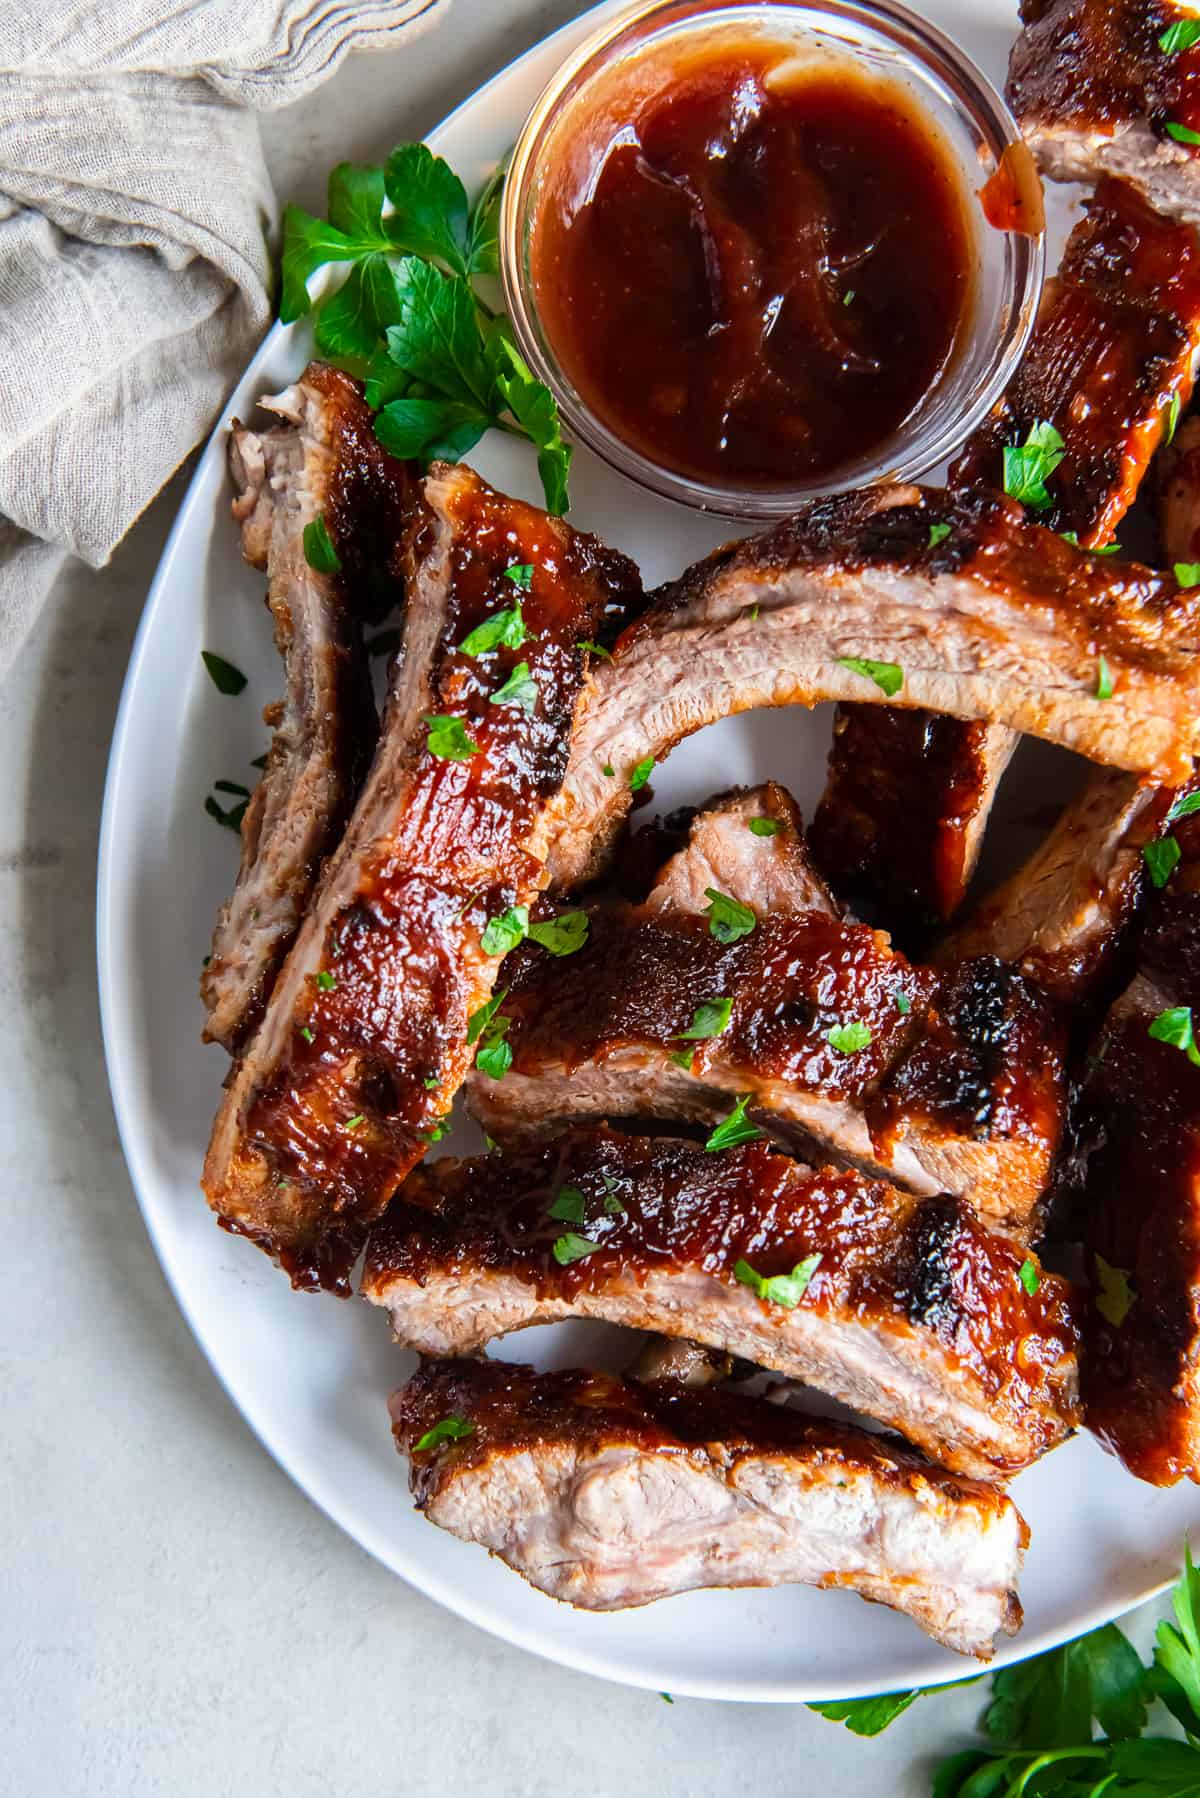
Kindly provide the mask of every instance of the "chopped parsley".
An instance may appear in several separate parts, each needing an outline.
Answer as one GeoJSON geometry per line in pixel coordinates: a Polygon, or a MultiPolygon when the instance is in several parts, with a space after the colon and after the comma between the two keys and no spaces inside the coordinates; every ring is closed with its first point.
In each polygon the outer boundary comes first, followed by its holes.
{"type": "Polygon", "coordinates": [[[796,1308],[808,1287],[812,1277],[821,1263],[822,1254],[816,1253],[805,1258],[794,1266],[790,1274],[771,1276],[760,1275],[742,1258],[735,1264],[734,1275],[739,1282],[752,1288],[760,1298],[788,1309],[796,1308]]]}
{"type": "Polygon", "coordinates": [[[344,1121],[343,1128],[348,1131],[354,1131],[365,1122],[365,1114],[358,1113],[344,1121]]]}
{"type": "Polygon", "coordinates": [[[214,684],[220,693],[227,696],[235,696],[241,693],[247,684],[247,677],[234,665],[216,653],[202,650],[202,660],[214,684]]]}
{"type": "Polygon", "coordinates": [[[1149,842],[1143,846],[1142,855],[1153,886],[1158,890],[1164,887],[1182,857],[1178,841],[1172,835],[1159,840],[1149,842]]]}
{"type": "Polygon", "coordinates": [[[301,1026],[299,1032],[304,1040],[309,1044],[313,1043],[315,1039],[314,1034],[310,1028],[306,1026],[301,1026]]]}
{"type": "Polygon", "coordinates": [[[1094,1260],[1098,1286],[1094,1299],[1095,1309],[1115,1328],[1120,1328],[1136,1300],[1136,1296],[1129,1271],[1112,1266],[1100,1254],[1094,1254],[1094,1260]]]}
{"type": "Polygon", "coordinates": [[[474,1044],[481,1036],[500,1008],[508,992],[507,988],[494,996],[470,1015],[468,1020],[467,1039],[468,1046],[474,1044]]]}
{"type": "Polygon", "coordinates": [[[315,977],[318,988],[324,991],[331,991],[336,989],[336,978],[330,970],[319,970],[315,977]]]}
{"type": "Polygon", "coordinates": [[[528,927],[529,939],[544,948],[555,957],[564,957],[575,953],[582,948],[587,940],[590,926],[588,914],[580,909],[562,913],[552,918],[535,922],[528,927]]]}
{"type": "Polygon", "coordinates": [[[474,658],[503,647],[521,649],[529,634],[523,619],[521,604],[518,599],[512,607],[495,614],[473,629],[459,646],[460,652],[474,658]]]}
{"type": "MultiPolygon", "coordinates": [[[[1118,554],[1121,548],[1120,543],[1115,540],[1107,544],[1089,547],[1086,553],[1105,557],[1118,554]]],[[[1062,539],[1076,548],[1080,547],[1079,537],[1077,532],[1073,530],[1064,530],[1059,533],[1062,539]]]]}
{"type": "Polygon", "coordinates": [[[605,1213],[610,1216],[627,1215],[627,1208],[618,1196],[619,1188],[618,1182],[606,1175],[602,1177],[606,1190],[603,1205],[605,1213]]]}
{"type": "Polygon", "coordinates": [[[1098,658],[1097,679],[1095,698],[1100,701],[1105,701],[1112,698],[1114,690],[1114,684],[1111,671],[1105,657],[1102,653],[1098,658]]]}
{"type": "Polygon", "coordinates": [[[602,774],[609,778],[615,777],[615,770],[612,765],[607,763],[602,765],[601,770],[602,774]]]}
{"type": "Polygon", "coordinates": [[[838,659],[838,665],[873,681],[887,697],[892,697],[900,691],[904,682],[903,671],[899,665],[865,658],[843,657],[838,659]]]}
{"type": "Polygon", "coordinates": [[[475,1065],[486,1076],[497,1081],[503,1078],[512,1066],[513,1052],[506,1038],[512,1019],[500,1013],[489,1020],[483,1031],[476,1057],[475,1065]]]}
{"type": "Polygon", "coordinates": [[[451,716],[427,715],[421,720],[428,728],[427,749],[430,754],[440,759],[455,760],[465,760],[479,752],[479,745],[470,738],[461,720],[451,716]]]}
{"type": "Polygon", "coordinates": [[[1172,56],[1192,48],[1200,39],[1200,20],[1192,19],[1181,19],[1169,26],[1158,38],[1159,49],[1166,55],[1172,56]]]}
{"type": "Polygon", "coordinates": [[[304,527],[302,538],[305,560],[314,571],[327,575],[334,575],[341,572],[342,564],[331,538],[323,515],[319,515],[304,527]]]}
{"type": "Polygon", "coordinates": [[[696,1006],[691,1025],[688,1029],[678,1034],[676,1040],[707,1040],[718,1036],[726,1030],[730,1022],[732,1010],[732,999],[724,997],[701,1002],[696,1006]]]}
{"type": "Polygon", "coordinates": [[[633,792],[639,791],[646,785],[655,766],[655,757],[647,756],[638,762],[633,769],[629,778],[629,789],[633,792]]]}
{"type": "Polygon", "coordinates": [[[1026,1258],[1019,1269],[1018,1277],[1022,1285],[1029,1296],[1033,1296],[1037,1293],[1040,1283],[1040,1276],[1036,1265],[1032,1258],[1026,1258]]]}
{"type": "Polygon", "coordinates": [[[751,833],[759,837],[768,838],[779,834],[783,827],[779,821],[765,817],[756,817],[748,820],[748,827],[751,833]]]}
{"type": "Polygon", "coordinates": [[[1200,584],[1200,564],[1176,562],[1173,566],[1174,577],[1179,585],[1184,588],[1190,588],[1200,584]]]}
{"type": "Polygon", "coordinates": [[[738,1099],[732,1111],[715,1126],[704,1145],[707,1152],[721,1152],[757,1139],[764,1133],[747,1120],[745,1113],[750,1094],[746,1094],[738,1099]]]}
{"type": "Polygon", "coordinates": [[[1191,146],[1200,145],[1200,133],[1189,127],[1173,120],[1168,120],[1165,124],[1165,130],[1172,139],[1180,143],[1191,146]]]}
{"type": "Polygon", "coordinates": [[[757,918],[753,911],[735,899],[710,887],[705,889],[705,896],[711,902],[703,911],[708,916],[710,933],[721,943],[727,945],[753,932],[757,924],[757,918]]]}
{"type": "Polygon", "coordinates": [[[1053,503],[1045,484],[1065,457],[1065,446],[1061,435],[1051,422],[1041,422],[1032,427],[1023,446],[1005,445],[1003,452],[1003,483],[1006,494],[1035,510],[1045,510],[1053,503]]]}
{"type": "Polygon", "coordinates": [[[826,1033],[826,1040],[834,1050],[843,1055],[850,1056],[869,1046],[873,1039],[871,1030],[865,1023],[856,1020],[843,1025],[833,1026],[826,1033]]]}
{"type": "Polygon", "coordinates": [[[852,289],[848,289],[843,297],[842,303],[845,308],[851,305],[856,296],[856,290],[852,289]]]}
{"type": "Polygon", "coordinates": [[[228,809],[222,808],[210,794],[205,800],[204,805],[205,812],[219,824],[240,834],[241,823],[248,805],[248,800],[243,799],[228,809]]]}
{"type": "Polygon", "coordinates": [[[476,1425],[457,1415],[448,1415],[423,1434],[415,1445],[415,1452],[427,1452],[447,1441],[453,1441],[465,1439],[474,1433],[476,1425]]]}
{"type": "Polygon", "coordinates": [[[1149,1037],[1184,1051],[1194,1065],[1200,1066],[1200,1050],[1196,1045],[1194,1034],[1192,1007],[1186,1006],[1167,1009],[1159,1013],[1148,1027],[1149,1037]]]}
{"type": "Polygon", "coordinates": [[[424,1078],[423,1085],[426,1090],[435,1090],[440,1086],[441,1082],[440,1076],[436,1075],[432,1075],[424,1078]]]}
{"type": "Polygon", "coordinates": [[[1168,446],[1173,441],[1178,425],[1182,409],[1182,402],[1179,392],[1173,392],[1167,406],[1167,419],[1164,436],[1164,441],[1168,446]]]}
{"type": "Polygon", "coordinates": [[[1184,795],[1174,801],[1167,814],[1166,822],[1171,822],[1200,810],[1200,791],[1184,795]]]}
{"type": "Polygon", "coordinates": [[[495,917],[489,918],[481,935],[481,947],[487,956],[503,956],[519,945],[527,933],[529,922],[529,908],[525,906],[516,906],[495,917]]]}
{"type": "Polygon", "coordinates": [[[941,522],[930,525],[929,531],[929,547],[936,547],[946,540],[951,534],[952,527],[949,523],[941,522]]]}
{"type": "Polygon", "coordinates": [[[531,676],[528,662],[520,661],[512,670],[506,682],[490,696],[490,703],[496,705],[511,704],[530,714],[535,709],[539,694],[538,686],[531,676]]]}
{"type": "Polygon", "coordinates": [[[533,564],[511,564],[504,571],[505,577],[518,587],[527,591],[531,587],[533,572],[533,564]]]}
{"type": "Polygon", "coordinates": [[[611,652],[602,646],[590,640],[579,640],[575,646],[582,651],[590,653],[606,660],[612,660],[611,652]]]}
{"type": "Polygon", "coordinates": [[[566,1266],[585,1257],[599,1249],[601,1245],[591,1239],[573,1232],[567,1232],[554,1241],[552,1252],[556,1261],[562,1266],[566,1266]]]}
{"type": "Polygon", "coordinates": [[[894,995],[895,1004],[898,1012],[905,1016],[911,1013],[912,1005],[909,997],[903,990],[897,990],[894,995]]]}
{"type": "Polygon", "coordinates": [[[560,1221],[572,1223],[583,1223],[585,1213],[585,1199],[581,1190],[573,1186],[563,1186],[549,1209],[549,1216],[560,1221]]]}
{"type": "Polygon", "coordinates": [[[427,1144],[433,1144],[443,1139],[447,1133],[450,1121],[449,1114],[433,1122],[429,1130],[417,1132],[427,1144]]]}
{"type": "Polygon", "coordinates": [[[671,1051],[668,1059],[684,1071],[689,1073],[693,1072],[695,1056],[696,1051],[671,1051]]]}

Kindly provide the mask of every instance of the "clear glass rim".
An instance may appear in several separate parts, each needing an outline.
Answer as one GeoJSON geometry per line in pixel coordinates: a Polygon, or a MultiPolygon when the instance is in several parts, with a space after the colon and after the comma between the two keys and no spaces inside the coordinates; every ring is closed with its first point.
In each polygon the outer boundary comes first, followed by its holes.
{"type": "Polygon", "coordinates": [[[973,61],[937,26],[892,0],[724,0],[643,0],[599,27],[566,59],[536,101],[516,142],[504,190],[499,231],[501,281],[518,348],[537,376],[553,391],[570,432],[612,467],[657,495],[728,518],[763,521],[787,515],[809,499],[883,481],[910,482],[929,474],[958,450],[1004,392],[1025,350],[1036,320],[1045,269],[1045,237],[1010,234],[1008,326],[994,344],[989,369],[969,404],[933,434],[919,428],[911,441],[870,467],[777,488],[755,489],[707,483],[651,460],[611,429],[583,400],[543,343],[524,252],[527,221],[542,148],[571,92],[630,35],[644,33],[659,16],[702,27],[729,10],[755,10],[768,20],[804,11],[871,28],[938,77],[990,147],[997,165],[1006,149],[1024,142],[1004,99],[973,61]]]}

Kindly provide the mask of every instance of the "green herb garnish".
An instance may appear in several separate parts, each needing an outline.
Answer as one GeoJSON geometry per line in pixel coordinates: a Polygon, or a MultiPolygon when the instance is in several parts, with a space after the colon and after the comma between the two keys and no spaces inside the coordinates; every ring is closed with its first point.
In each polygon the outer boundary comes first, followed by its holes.
{"type": "Polygon", "coordinates": [[[580,909],[559,914],[553,918],[535,922],[529,926],[528,934],[530,939],[557,957],[563,957],[575,953],[582,948],[587,939],[590,926],[588,914],[580,909]]]}
{"type": "Polygon", "coordinates": [[[705,1148],[707,1152],[721,1152],[759,1138],[764,1133],[748,1121],[745,1114],[750,1094],[746,1094],[738,1099],[732,1111],[716,1125],[706,1141],[705,1148]]]}
{"type": "Polygon", "coordinates": [[[342,564],[331,538],[323,515],[319,515],[303,527],[302,539],[305,560],[312,569],[327,576],[341,573],[342,564]]]}
{"type": "Polygon", "coordinates": [[[497,705],[514,705],[527,713],[532,713],[537,704],[539,689],[531,675],[528,662],[522,661],[515,665],[506,681],[490,697],[490,703],[497,705]]]}
{"type": "Polygon", "coordinates": [[[519,945],[527,933],[529,920],[529,909],[526,905],[511,908],[503,914],[489,919],[481,935],[481,946],[485,954],[491,956],[503,956],[519,945]]]}
{"type": "Polygon", "coordinates": [[[705,888],[705,896],[710,902],[703,912],[708,917],[710,933],[722,944],[729,944],[752,933],[758,923],[755,913],[739,901],[712,888],[705,888]]]}
{"type": "Polygon", "coordinates": [[[756,817],[748,820],[748,827],[751,833],[759,837],[768,838],[780,833],[783,827],[779,821],[765,817],[756,817]]]}
{"type": "Polygon", "coordinates": [[[533,572],[533,564],[510,564],[504,571],[505,578],[524,591],[528,591],[531,587],[533,572]]]}
{"type": "Polygon", "coordinates": [[[428,727],[426,748],[430,754],[440,759],[455,760],[465,760],[479,752],[479,745],[468,735],[462,720],[451,716],[437,715],[425,715],[421,721],[428,727]]]}
{"type": "Polygon", "coordinates": [[[899,665],[865,658],[838,657],[838,665],[873,681],[888,697],[892,697],[901,690],[904,680],[903,671],[899,665]]]}
{"type": "Polygon", "coordinates": [[[897,990],[894,995],[894,999],[897,1011],[903,1015],[911,1014],[912,1006],[909,996],[901,990],[897,990]]]}
{"type": "Polygon", "coordinates": [[[1200,584],[1200,564],[1179,562],[1173,565],[1174,577],[1179,585],[1184,588],[1190,588],[1200,584]]]}
{"type": "Polygon", "coordinates": [[[549,1209],[548,1215],[557,1220],[572,1223],[583,1223],[585,1213],[585,1199],[581,1189],[571,1186],[563,1186],[549,1209]]]}
{"type": "Polygon", "coordinates": [[[475,1430],[474,1424],[456,1415],[448,1415],[423,1434],[415,1445],[415,1452],[426,1452],[441,1445],[443,1442],[461,1440],[473,1434],[475,1430]]]}
{"type": "Polygon", "coordinates": [[[1200,1052],[1195,1043],[1192,1008],[1187,1006],[1166,1009],[1160,1012],[1148,1027],[1149,1037],[1184,1051],[1194,1065],[1200,1066],[1200,1052]]]}
{"type": "Polygon", "coordinates": [[[480,1038],[487,1027],[498,1012],[508,993],[507,987],[491,998],[469,1016],[467,1031],[467,1044],[472,1045],[480,1038]]]}
{"type": "Polygon", "coordinates": [[[1172,835],[1146,844],[1142,847],[1142,855],[1153,886],[1158,890],[1164,887],[1181,858],[1181,851],[1177,841],[1172,835]]]}
{"type": "Polygon", "coordinates": [[[1165,124],[1165,130],[1172,139],[1180,143],[1191,146],[1200,145],[1200,133],[1187,126],[1169,119],[1165,124]]]}
{"type": "Polygon", "coordinates": [[[1064,458],[1065,446],[1061,435],[1051,423],[1043,422],[1033,426],[1022,446],[1005,446],[1003,452],[1003,489],[1008,495],[1035,510],[1045,510],[1053,503],[1045,484],[1064,458]]]}
{"type": "Polygon", "coordinates": [[[1164,442],[1168,445],[1173,441],[1178,425],[1182,409],[1182,403],[1180,395],[1176,390],[1171,396],[1167,406],[1167,419],[1164,435],[1164,442]]]}
{"type": "Polygon", "coordinates": [[[518,599],[512,607],[495,614],[473,629],[459,646],[461,653],[474,657],[488,653],[501,646],[517,649],[523,646],[529,634],[523,619],[521,603],[518,599]]]}
{"type": "Polygon", "coordinates": [[[210,794],[204,801],[205,812],[219,824],[239,834],[242,820],[248,805],[248,799],[242,799],[228,809],[222,807],[210,794]]]}
{"type": "Polygon", "coordinates": [[[1173,802],[1166,816],[1166,821],[1171,822],[1200,810],[1200,790],[1180,797],[1173,802]]]}
{"type": "Polygon", "coordinates": [[[1105,657],[1102,653],[1098,659],[1097,682],[1095,696],[1096,700],[1105,701],[1112,698],[1114,690],[1114,684],[1110,668],[1105,657]]]}
{"type": "Polygon", "coordinates": [[[730,1023],[733,1001],[729,998],[722,997],[702,1002],[696,1006],[690,1028],[678,1033],[675,1040],[709,1040],[723,1033],[730,1023]]]}
{"type": "Polygon", "coordinates": [[[319,970],[316,975],[316,983],[319,989],[325,991],[331,991],[336,989],[336,978],[330,970],[319,970]]]}
{"type": "Polygon", "coordinates": [[[673,1051],[668,1054],[671,1062],[689,1074],[693,1072],[696,1050],[690,1051],[673,1051]]]}
{"type": "Polygon", "coordinates": [[[852,1055],[869,1046],[873,1039],[871,1030],[865,1023],[855,1020],[844,1025],[834,1026],[827,1031],[825,1039],[835,1051],[846,1056],[852,1055]]]}
{"type": "Polygon", "coordinates": [[[202,650],[202,660],[214,684],[220,693],[227,696],[235,696],[241,693],[247,684],[247,677],[234,665],[216,653],[202,650]]]}
{"type": "Polygon", "coordinates": [[[598,1250],[601,1245],[593,1240],[573,1232],[568,1232],[554,1241],[552,1252],[556,1261],[562,1266],[566,1266],[598,1250]]]}
{"type": "Polygon", "coordinates": [[[1192,19],[1181,19],[1169,26],[1158,38],[1159,49],[1165,54],[1172,56],[1192,48],[1200,39],[1200,20],[1192,19]]]}
{"type": "Polygon", "coordinates": [[[344,1121],[343,1128],[348,1131],[356,1130],[365,1120],[365,1114],[358,1113],[344,1121]]]}
{"type": "Polygon", "coordinates": [[[929,528],[929,547],[937,547],[951,535],[951,524],[944,522],[932,524],[929,528]]]}
{"type": "Polygon", "coordinates": [[[575,644],[578,649],[595,655],[605,660],[612,660],[611,652],[602,646],[590,640],[580,640],[575,644]]]}
{"type": "Polygon", "coordinates": [[[490,1018],[483,1030],[475,1060],[476,1067],[486,1076],[497,1081],[503,1078],[512,1066],[513,1052],[506,1038],[511,1022],[510,1018],[501,1013],[490,1018]]]}
{"type": "Polygon", "coordinates": [[[629,788],[632,793],[640,790],[646,785],[655,766],[655,757],[647,756],[636,764],[630,775],[629,782],[629,788]]]}
{"type": "Polygon", "coordinates": [[[1026,1258],[1018,1271],[1018,1277],[1022,1285],[1029,1296],[1033,1296],[1037,1293],[1040,1283],[1040,1276],[1036,1263],[1030,1258],[1026,1258]]]}
{"type": "Polygon", "coordinates": [[[760,1276],[744,1259],[738,1259],[734,1269],[735,1278],[741,1283],[750,1286],[760,1298],[792,1310],[798,1305],[822,1259],[821,1253],[816,1253],[809,1256],[794,1266],[790,1274],[771,1276],[760,1276]]]}

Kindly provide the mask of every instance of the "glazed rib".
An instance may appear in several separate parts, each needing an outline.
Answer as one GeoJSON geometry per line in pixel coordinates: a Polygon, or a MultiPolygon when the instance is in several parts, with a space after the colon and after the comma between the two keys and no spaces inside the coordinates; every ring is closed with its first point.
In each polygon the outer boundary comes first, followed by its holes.
{"type": "Polygon", "coordinates": [[[630,774],[648,755],[657,759],[702,725],[751,707],[849,698],[883,702],[886,696],[870,679],[841,665],[841,658],[864,657],[901,667],[905,681],[897,703],[1007,725],[1167,783],[1187,776],[1200,727],[1200,696],[1195,642],[1200,596],[1149,570],[1087,555],[1023,518],[1014,503],[986,493],[954,494],[908,487],[872,490],[815,502],[764,536],[721,550],[657,593],[650,611],[622,637],[613,661],[596,670],[594,691],[574,740],[551,865],[555,885],[570,886],[600,867],[628,808],[630,774]],[[1097,704],[1098,658],[1102,653],[1113,681],[1113,698],[1097,704]],[[949,524],[950,536],[931,545],[930,526],[949,524]]]}
{"type": "Polygon", "coordinates": [[[579,1370],[542,1374],[517,1364],[437,1362],[426,1363],[390,1403],[396,1446],[411,1457],[410,1486],[429,1521],[496,1554],[538,1589],[583,1609],[613,1611],[699,1588],[803,1584],[846,1588],[905,1613],[935,1639],[960,1652],[989,1659],[997,1632],[1016,1633],[1022,1615],[1015,1591],[1029,1530],[1009,1499],[992,1487],[946,1475],[894,1441],[754,1400],[648,1385],[579,1370]],[[468,1436],[419,1452],[415,1444],[448,1415],[471,1424],[468,1436]]]}
{"type": "Polygon", "coordinates": [[[570,734],[586,678],[584,641],[611,636],[637,604],[640,590],[632,564],[545,513],[496,493],[465,467],[437,465],[427,480],[407,555],[405,631],[374,764],[340,847],[329,863],[254,1041],[225,1096],[205,1162],[204,1191],[223,1222],[277,1255],[298,1284],[343,1286],[363,1232],[434,1136],[469,1063],[468,1020],[490,995],[498,963],[481,949],[486,919],[531,900],[544,883],[570,734]],[[520,645],[467,653],[460,647],[478,625],[510,610],[520,598],[526,635],[520,645]],[[450,719],[449,757],[427,747],[437,719],[450,719]],[[494,699],[504,685],[522,681],[521,664],[534,688],[520,701],[494,699]]]}
{"type": "Polygon", "coordinates": [[[1026,1255],[988,1232],[962,1203],[947,1197],[923,1200],[857,1174],[806,1168],[756,1142],[716,1153],[669,1139],[625,1137],[599,1128],[575,1130],[549,1147],[462,1162],[442,1160],[417,1169],[369,1241],[362,1291],[390,1311],[397,1340],[428,1355],[473,1354],[507,1331],[570,1317],[588,1317],[693,1339],[811,1385],[898,1430],[941,1464],[979,1478],[1013,1472],[1056,1443],[1073,1425],[1076,1403],[1075,1331],[1066,1283],[1035,1269],[1031,1295],[1019,1275],[1026,1255]],[[787,1274],[814,1254],[821,1259],[794,1309],[760,1297],[735,1272],[742,1262],[759,1275],[787,1274]],[[594,1246],[562,1266],[580,1237],[594,1246]]]}
{"type": "Polygon", "coordinates": [[[1194,814],[1170,824],[1182,857],[1166,886],[1150,898],[1138,948],[1138,973],[1109,1014],[1091,1058],[1078,1129],[1085,1145],[1085,1240],[1095,1286],[1086,1316],[1086,1417],[1091,1430],[1136,1476],[1160,1486],[1200,1477],[1200,1070],[1182,1047],[1150,1037],[1150,1025],[1164,1012],[1190,1007],[1190,1017],[1200,1019],[1200,823],[1194,814]]]}
{"type": "Polygon", "coordinates": [[[1159,527],[1164,559],[1167,565],[1178,563],[1193,564],[1200,560],[1200,416],[1189,416],[1180,426],[1173,443],[1160,453],[1159,464],[1161,471],[1158,495],[1159,527]]]}
{"type": "Polygon", "coordinates": [[[793,913],[813,910],[839,917],[838,906],[813,865],[803,833],[802,818],[792,795],[770,780],[753,789],[739,789],[709,801],[690,821],[686,845],[662,866],[644,904],[650,914],[678,912],[701,913],[709,906],[708,889],[716,889],[762,912],[793,913]]]}
{"type": "Polygon", "coordinates": [[[247,561],[268,574],[267,599],[285,672],[285,698],[266,712],[275,729],[262,777],[244,815],[240,864],[233,893],[219,913],[200,989],[207,1011],[205,1037],[237,1053],[256,1026],[316,882],[322,860],[336,845],[366,770],[377,733],[360,623],[375,596],[352,563],[350,545],[365,535],[398,543],[414,482],[406,467],[386,455],[374,439],[369,411],[350,377],[314,362],[297,384],[261,403],[283,422],[263,432],[232,426],[228,458],[236,492],[233,507],[247,561]],[[309,565],[304,552],[304,529],[319,518],[346,552],[342,575],[323,574],[309,565]]]}
{"type": "Polygon", "coordinates": [[[1010,55],[1007,96],[1018,123],[1043,172],[1055,180],[1093,182],[1107,174],[1132,182],[1156,212],[1200,222],[1200,165],[1194,147],[1169,135],[1168,123],[1200,130],[1200,56],[1195,49],[1172,55],[1162,48],[1161,36],[1179,19],[1194,16],[1160,0],[1021,0],[1023,30],[1010,55]]]}

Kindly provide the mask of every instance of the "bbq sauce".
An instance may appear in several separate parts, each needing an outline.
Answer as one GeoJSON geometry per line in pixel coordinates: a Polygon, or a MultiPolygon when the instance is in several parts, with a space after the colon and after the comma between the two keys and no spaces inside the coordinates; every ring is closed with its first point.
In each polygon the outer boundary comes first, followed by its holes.
{"type": "Polygon", "coordinates": [[[846,467],[890,438],[929,390],[953,354],[971,291],[973,241],[964,191],[947,149],[901,88],[839,61],[798,59],[787,47],[725,39],[664,72],[643,71],[635,92],[597,104],[544,182],[531,245],[531,268],[546,338],[585,403],[615,434],[648,458],[701,481],[753,488],[811,479],[846,467]]]}

